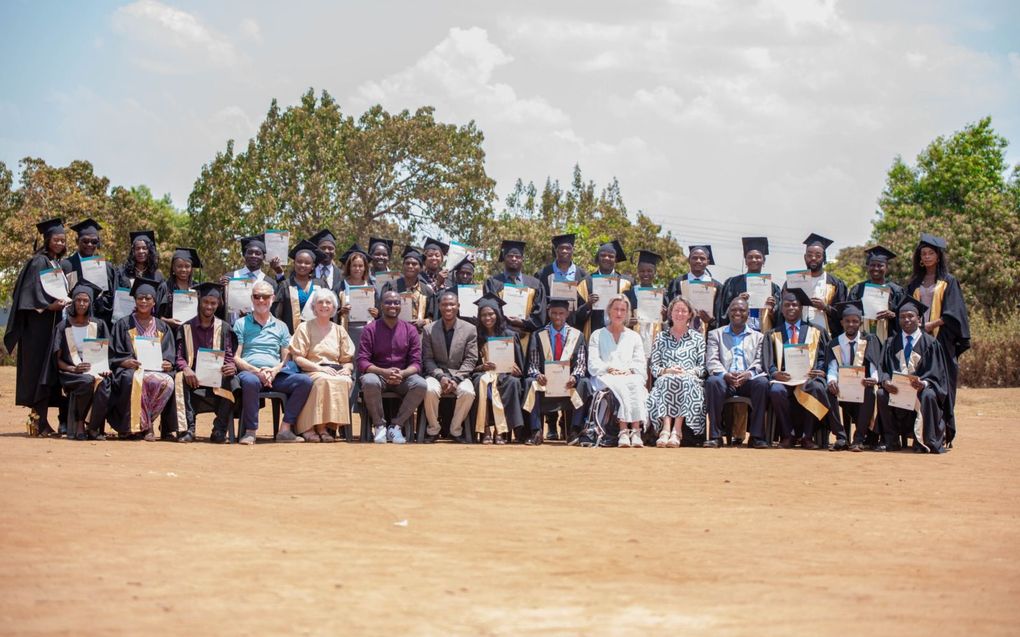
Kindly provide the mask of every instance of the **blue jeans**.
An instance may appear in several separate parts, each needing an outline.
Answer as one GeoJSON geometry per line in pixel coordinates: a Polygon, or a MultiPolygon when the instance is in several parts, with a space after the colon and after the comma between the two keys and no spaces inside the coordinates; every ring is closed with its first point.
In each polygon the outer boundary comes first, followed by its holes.
{"type": "MultiPolygon", "coordinates": [[[[265,389],[287,394],[283,418],[284,423],[293,425],[305,403],[312,388],[313,382],[309,375],[301,373],[289,373],[281,371],[275,378],[270,388],[265,389]]],[[[257,430],[258,426],[259,400],[259,392],[263,390],[262,382],[256,374],[248,371],[242,371],[237,375],[241,386],[242,402],[241,420],[244,430],[257,430]]]]}

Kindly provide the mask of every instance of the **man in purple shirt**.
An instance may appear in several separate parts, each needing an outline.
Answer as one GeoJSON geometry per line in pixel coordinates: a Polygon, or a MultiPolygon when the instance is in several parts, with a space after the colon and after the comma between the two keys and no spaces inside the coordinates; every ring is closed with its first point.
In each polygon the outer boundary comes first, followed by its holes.
{"type": "Polygon", "coordinates": [[[373,427],[374,442],[402,444],[406,441],[401,430],[424,399],[427,384],[420,374],[422,366],[421,341],[414,324],[399,319],[401,297],[395,290],[388,290],[381,296],[382,314],[381,318],[368,324],[361,335],[357,361],[363,398],[373,427]],[[381,396],[383,391],[395,392],[403,396],[398,413],[391,423],[386,424],[381,396]]]}

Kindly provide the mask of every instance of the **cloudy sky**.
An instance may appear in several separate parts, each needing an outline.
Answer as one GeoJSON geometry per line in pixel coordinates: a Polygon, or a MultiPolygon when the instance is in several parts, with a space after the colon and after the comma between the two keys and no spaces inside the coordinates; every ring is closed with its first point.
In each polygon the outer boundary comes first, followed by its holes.
{"type": "Polygon", "coordinates": [[[328,90],[352,115],[377,102],[392,110],[434,104],[439,118],[455,123],[474,119],[485,133],[488,167],[502,197],[519,177],[541,184],[548,175],[568,183],[574,163],[600,185],[617,176],[629,208],[645,210],[684,242],[711,242],[718,257],[717,277],[740,269],[739,235],[768,234],[772,241],[771,272],[801,266],[799,241],[812,230],[837,240],[835,248],[865,242],[886,171],[897,153],[911,160],[931,140],[990,114],[997,130],[1011,141],[1010,160],[1020,162],[1020,2],[1000,1],[675,0],[670,2],[538,1],[510,2],[288,2],[147,0],[84,3],[4,0],[0,4],[0,54],[6,66],[0,82],[0,159],[13,169],[22,156],[38,156],[55,165],[86,158],[116,185],[146,184],[182,209],[200,168],[231,138],[247,142],[274,98],[291,105],[310,87],[328,90]]]}

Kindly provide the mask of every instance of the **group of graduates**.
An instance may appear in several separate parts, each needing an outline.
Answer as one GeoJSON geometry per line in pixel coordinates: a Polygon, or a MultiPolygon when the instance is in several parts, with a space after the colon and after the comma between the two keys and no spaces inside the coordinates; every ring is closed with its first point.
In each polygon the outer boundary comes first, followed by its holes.
{"type": "Polygon", "coordinates": [[[825,429],[836,438],[832,450],[899,450],[940,453],[953,446],[959,357],[969,346],[968,316],[958,281],[947,271],[946,240],[923,233],[913,255],[913,275],[904,287],[887,279],[891,251],[879,245],[866,250],[868,279],[850,287],[823,269],[830,240],[813,233],[805,240],[804,271],[781,287],[763,274],[769,249],[767,237],[743,238],[746,272],[721,282],[712,278],[713,252],[709,244],[688,247],[689,272],[658,287],[659,254],[639,250],[635,279],[616,270],[627,258],[618,240],[599,246],[591,274],[574,257],[574,234],[553,236],[551,262],[533,276],[523,273],[525,243],[504,240],[498,258],[503,270],[476,283],[473,254],[449,264],[450,245],[432,238],[402,251],[398,271],[391,271],[393,240],[371,237],[365,250],[356,242],[338,256],[336,236],[325,229],[289,250],[290,271],[278,256],[268,261],[265,234],[241,239],[244,266],[213,281],[195,283],[202,263],[194,248],[174,249],[168,279],[160,272],[156,238],[151,231],[132,232],[129,255],[119,267],[99,259],[101,225],[90,218],[69,227],[76,233],[76,250],[68,257],[68,231],[58,218],[37,224],[43,241],[17,277],[4,345],[17,353],[16,404],[30,408],[29,433],[81,440],[104,438],[107,423],[120,437],[153,440],[157,437],[185,442],[195,441],[195,413],[215,412],[212,442],[225,442],[237,416],[241,444],[255,444],[259,407],[267,392],[284,398],[283,420],[274,436],[280,442],[332,442],[342,428],[378,443],[403,443],[416,432],[415,413],[423,413],[422,441],[540,444],[556,437],[581,446],[722,446],[724,434],[734,446],[819,448],[815,432],[825,429]],[[862,368],[863,400],[841,401],[840,368],[862,368]],[[108,338],[108,370],[93,371],[82,350],[108,338]],[[250,298],[227,313],[226,293],[231,280],[250,281],[250,298]],[[871,318],[864,318],[865,290],[878,286],[888,297],[887,306],[871,318]],[[174,302],[186,292],[199,298],[195,317],[174,320],[174,302]],[[792,378],[785,363],[805,349],[811,362],[804,378],[792,378]],[[218,375],[198,374],[201,353],[217,354],[218,375]],[[351,314],[351,295],[370,295],[369,316],[351,314]],[[117,290],[129,290],[134,304],[114,320],[117,290]],[[748,277],[759,292],[763,276],[772,291],[752,308],[748,277]],[[142,365],[142,348],[159,350],[161,365],[142,365]],[[905,388],[916,396],[912,408],[889,398],[905,388]],[[44,282],[62,272],[66,296],[44,282]],[[658,316],[649,316],[647,298],[662,299],[658,316]],[[351,407],[360,399],[366,415],[352,420],[351,407]],[[51,406],[59,407],[57,429],[48,421],[51,406]],[[729,424],[724,424],[724,407],[735,402],[729,424]],[[480,282],[480,294],[464,295],[480,282]],[[504,369],[494,362],[499,347],[504,369]],[[552,389],[553,370],[562,381],[552,389]],[[694,285],[701,302],[692,304],[694,285]]]}

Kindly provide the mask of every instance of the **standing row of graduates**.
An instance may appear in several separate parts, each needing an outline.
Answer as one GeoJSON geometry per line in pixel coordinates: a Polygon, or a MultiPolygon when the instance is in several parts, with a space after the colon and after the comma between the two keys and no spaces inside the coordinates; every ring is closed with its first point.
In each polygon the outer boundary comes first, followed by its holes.
{"type": "MultiPolygon", "coordinates": [[[[399,277],[390,274],[393,240],[370,238],[367,251],[355,243],[337,258],[337,238],[325,230],[297,244],[289,254],[294,264],[288,274],[277,258],[266,264],[266,246],[261,235],[241,240],[244,266],[219,279],[246,278],[270,283],[275,290],[273,312],[293,333],[301,321],[312,317],[306,302],[317,288],[329,288],[340,300],[336,320],[344,325],[356,345],[365,324],[351,322],[345,296],[353,286],[375,286],[377,306],[380,293],[388,289],[412,295],[412,320],[420,334],[440,316],[439,293],[475,282],[473,259],[464,258],[449,271],[442,268],[449,245],[430,237],[421,248],[407,246],[401,254],[399,277]]],[[[886,279],[888,261],[896,255],[879,245],[867,250],[868,280],[848,288],[842,281],[823,270],[829,240],[812,233],[805,242],[805,263],[821,294],[799,300],[800,320],[830,339],[838,339],[845,329],[841,303],[861,300],[866,283],[890,286],[889,308],[873,321],[863,321],[860,329],[882,341],[902,332],[897,310],[904,299],[914,298],[924,306],[920,328],[937,341],[945,372],[945,397],[940,403],[949,446],[956,432],[954,412],[959,356],[970,346],[967,314],[958,282],[947,270],[945,240],[923,234],[913,256],[914,274],[904,288],[886,279]]],[[[57,330],[71,301],[50,297],[40,283],[40,272],[58,267],[78,282],[84,282],[81,260],[98,254],[101,226],[90,218],[71,227],[77,233],[77,250],[67,259],[67,233],[60,219],[38,224],[44,243],[19,274],[4,342],[10,351],[18,344],[18,376],[16,403],[31,408],[30,425],[42,434],[53,430],[47,419],[47,406],[62,405],[61,425],[66,421],[60,374],[69,373],[40,352],[51,352],[65,344],[75,330],[57,330]]],[[[525,243],[505,240],[499,254],[502,271],[484,280],[484,293],[501,298],[505,285],[522,286],[527,290],[526,311],[523,317],[504,317],[508,328],[521,342],[522,351],[528,351],[529,338],[547,326],[547,306],[556,282],[576,283],[576,298],[566,299],[569,311],[566,322],[586,337],[607,324],[605,311],[600,309],[592,275],[618,275],[616,265],[627,258],[618,240],[601,245],[595,256],[596,271],[590,274],[574,260],[574,235],[552,237],[552,261],[533,276],[523,273],[525,243]]],[[[170,279],[159,273],[156,238],[151,231],[132,232],[129,256],[119,268],[107,263],[107,289],[92,288],[90,337],[118,336],[112,322],[114,289],[151,286],[154,301],[151,313],[176,332],[182,326],[172,318],[174,292],[195,287],[194,273],[203,265],[193,249],[179,248],[172,253],[170,279]]],[[[714,263],[711,245],[693,245],[688,252],[690,271],[667,283],[662,309],[696,282],[710,284],[716,291],[713,312],[698,310],[692,324],[703,334],[729,324],[729,309],[734,299],[747,299],[746,275],[762,273],[768,252],[767,237],[743,238],[746,272],[719,283],[708,270],[714,263]]],[[[627,296],[631,309],[637,306],[636,288],[655,287],[659,255],[643,250],[637,256],[637,281],[620,274],[618,292],[627,296]]],[[[768,332],[785,317],[782,298],[785,289],[772,282],[772,293],[762,308],[748,308],[748,328],[768,332]]],[[[647,356],[662,323],[646,323],[632,316],[627,324],[641,334],[647,356]]],[[[117,417],[122,421],[139,412],[128,403],[117,417]]],[[[133,373],[129,382],[146,387],[144,379],[133,373]]],[[[371,308],[372,319],[380,316],[378,307],[371,308]]],[[[150,392],[160,396],[159,386],[153,385],[150,392]]]]}

